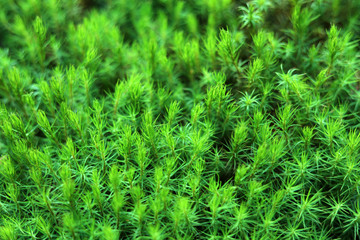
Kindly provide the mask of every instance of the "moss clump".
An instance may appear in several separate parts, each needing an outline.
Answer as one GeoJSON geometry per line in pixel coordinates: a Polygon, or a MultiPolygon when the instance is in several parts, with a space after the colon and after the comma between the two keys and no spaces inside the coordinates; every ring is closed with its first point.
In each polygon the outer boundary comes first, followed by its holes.
{"type": "Polygon", "coordinates": [[[171,0],[109,0],[105,1],[67,0],[0,0],[0,239],[10,240],[23,239],[359,239],[360,211],[359,187],[360,181],[360,143],[359,122],[360,93],[358,40],[360,32],[359,22],[360,2],[355,0],[282,0],[254,0],[250,1],[218,0],[181,1],[171,0]]]}

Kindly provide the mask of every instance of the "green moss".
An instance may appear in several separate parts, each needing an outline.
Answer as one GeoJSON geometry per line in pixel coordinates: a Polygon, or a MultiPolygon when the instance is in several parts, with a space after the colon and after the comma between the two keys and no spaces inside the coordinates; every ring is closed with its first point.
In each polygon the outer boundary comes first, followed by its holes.
{"type": "Polygon", "coordinates": [[[333,1],[327,0],[295,1],[256,0],[248,1],[222,0],[181,1],[169,0],[122,0],[92,1],[22,0],[16,1],[0,0],[0,239],[222,239],[359,239],[360,209],[360,176],[359,51],[358,47],[360,2],[355,0],[333,1]]]}

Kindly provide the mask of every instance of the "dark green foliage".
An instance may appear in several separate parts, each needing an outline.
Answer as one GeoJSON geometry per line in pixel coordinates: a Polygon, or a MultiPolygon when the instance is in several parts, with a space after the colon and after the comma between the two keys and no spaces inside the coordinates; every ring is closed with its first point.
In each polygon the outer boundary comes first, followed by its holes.
{"type": "Polygon", "coordinates": [[[177,1],[173,0],[90,1],[80,0],[0,0],[0,239],[285,239],[358,239],[360,224],[360,134],[359,129],[360,85],[358,40],[360,35],[360,2],[355,0],[254,0],[250,1],[218,0],[177,1]]]}

